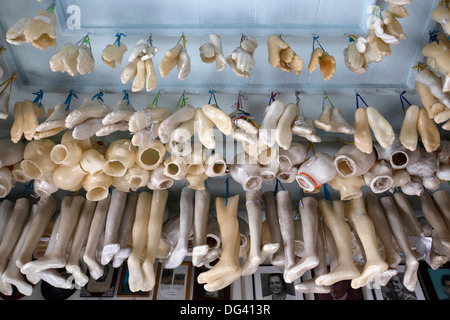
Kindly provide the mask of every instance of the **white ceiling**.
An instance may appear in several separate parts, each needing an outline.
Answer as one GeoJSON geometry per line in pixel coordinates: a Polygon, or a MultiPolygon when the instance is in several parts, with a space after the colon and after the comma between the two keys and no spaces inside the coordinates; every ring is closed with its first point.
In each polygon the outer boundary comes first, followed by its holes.
{"type": "MultiPolygon", "coordinates": [[[[397,45],[392,45],[392,55],[384,58],[383,62],[370,64],[367,72],[361,75],[349,71],[344,63],[343,50],[348,46],[348,35],[367,36],[366,20],[369,16],[366,8],[372,4],[387,5],[387,1],[361,0],[282,0],[278,1],[266,0],[200,0],[196,1],[174,0],[159,1],[137,0],[122,1],[100,0],[57,0],[55,10],[57,17],[57,48],[41,51],[28,44],[14,46],[1,39],[0,44],[8,49],[5,55],[0,56],[0,63],[8,70],[7,75],[14,73],[20,77],[17,83],[24,90],[35,90],[43,87],[48,92],[67,92],[75,87],[78,92],[95,92],[100,89],[106,92],[120,92],[131,87],[131,83],[124,85],[120,82],[120,75],[134,46],[139,39],[146,39],[152,34],[153,43],[159,50],[154,60],[156,69],[167,50],[174,46],[182,34],[186,36],[188,53],[192,64],[191,72],[185,80],[178,80],[175,71],[165,78],[158,77],[158,87],[168,92],[207,93],[211,89],[222,92],[242,90],[250,94],[266,93],[271,90],[286,91],[300,90],[304,93],[336,93],[360,91],[368,93],[373,92],[389,94],[412,89],[415,71],[411,68],[422,60],[421,49],[428,40],[428,31],[433,30],[436,24],[429,19],[429,14],[439,1],[415,0],[406,7],[410,15],[400,21],[408,38],[397,45]],[[228,66],[223,72],[217,72],[214,64],[201,63],[198,48],[209,39],[208,35],[213,32],[221,35],[225,57],[239,44],[241,34],[255,37],[259,44],[254,56],[256,63],[250,78],[238,78],[228,66]],[[89,33],[96,65],[92,74],[73,77],[62,73],[53,73],[49,67],[49,59],[67,42],[75,43],[89,33]],[[279,34],[306,63],[300,76],[275,69],[268,64],[267,39],[271,34],[279,34]],[[337,70],[333,78],[325,83],[319,70],[309,75],[307,67],[312,49],[313,35],[319,36],[320,43],[337,61],[337,70]],[[115,71],[101,63],[101,54],[106,45],[113,43],[117,32],[126,34],[122,41],[128,48],[121,66],[115,71]],[[81,29],[68,27],[72,5],[76,5],[80,10],[81,29]]],[[[48,8],[53,1],[13,0],[1,0],[0,5],[0,30],[2,34],[23,16],[34,17],[39,10],[48,8]]]]}

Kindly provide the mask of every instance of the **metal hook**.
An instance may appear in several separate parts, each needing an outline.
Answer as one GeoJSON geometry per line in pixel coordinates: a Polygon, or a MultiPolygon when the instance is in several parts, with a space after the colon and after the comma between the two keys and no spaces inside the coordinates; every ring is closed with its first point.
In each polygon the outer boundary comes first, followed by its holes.
{"type": "Polygon", "coordinates": [[[153,46],[152,34],[151,32],[148,38],[147,43],[151,46],[153,46]]]}

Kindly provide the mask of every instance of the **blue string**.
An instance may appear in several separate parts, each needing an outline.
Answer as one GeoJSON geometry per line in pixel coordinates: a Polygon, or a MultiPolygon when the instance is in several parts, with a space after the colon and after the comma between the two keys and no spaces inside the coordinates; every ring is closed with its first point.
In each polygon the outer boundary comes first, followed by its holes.
{"type": "Polygon", "coordinates": [[[274,101],[275,101],[276,94],[277,95],[281,94],[279,93],[274,93],[272,90],[271,95],[271,97],[269,101],[269,105],[274,101]]]}
{"type": "Polygon", "coordinates": [[[300,190],[300,201],[302,205],[303,208],[304,206],[303,201],[304,195],[305,197],[303,189],[301,187],[300,190]]]}
{"type": "Polygon", "coordinates": [[[116,36],[117,38],[115,42],[113,43],[116,43],[117,41],[119,48],[120,46],[120,44],[121,36],[125,36],[126,38],[126,35],[122,33],[117,33],[116,36]]]}
{"type": "Polygon", "coordinates": [[[211,103],[212,98],[214,98],[215,104],[217,108],[219,107],[214,93],[213,90],[209,90],[210,95],[211,93],[210,98],[208,104],[212,104],[211,103]]]}
{"type": "Polygon", "coordinates": [[[229,176],[227,176],[226,183],[226,206],[227,206],[229,195],[229,176]]]}
{"type": "Polygon", "coordinates": [[[42,103],[41,103],[43,96],[43,92],[41,88],[38,92],[33,93],[33,95],[34,95],[38,96],[34,99],[33,103],[39,103],[39,108],[41,108],[42,103]]]}
{"type": "Polygon", "coordinates": [[[438,30],[434,30],[429,32],[428,31],[429,37],[429,43],[433,42],[437,42],[439,45],[438,34],[438,30]]]}
{"type": "Polygon", "coordinates": [[[282,189],[285,190],[283,186],[279,180],[280,179],[276,178],[276,183],[274,191],[274,195],[276,195],[278,192],[278,186],[281,186],[282,189]]]}
{"type": "Polygon", "coordinates": [[[127,100],[127,104],[128,106],[130,102],[129,100],[129,96],[127,92],[127,90],[123,90],[124,95],[123,100],[127,100]]]}
{"type": "Polygon", "coordinates": [[[359,99],[363,100],[362,101],[366,106],[367,107],[368,107],[367,103],[366,103],[359,93],[356,93],[356,100],[357,110],[359,107],[359,99]]]}
{"type": "Polygon", "coordinates": [[[25,197],[27,193],[27,191],[32,192],[34,188],[34,180],[31,180],[29,183],[25,184],[25,189],[23,193],[23,197],[25,197]]]}
{"type": "Polygon", "coordinates": [[[78,99],[77,95],[74,93],[72,92],[75,90],[71,89],[69,94],[64,103],[65,104],[67,105],[66,110],[67,111],[68,111],[70,106],[72,97],[76,97],[74,98],[78,99]]]}
{"type": "Polygon", "coordinates": [[[323,187],[324,187],[325,199],[329,200],[332,206],[333,207],[334,207],[332,199],[328,190],[327,184],[325,183],[324,182],[323,187]]]}
{"type": "Polygon", "coordinates": [[[318,40],[319,38],[319,36],[313,36],[313,52],[315,49],[315,42],[317,42],[317,43],[320,47],[322,50],[323,51],[325,52],[324,48],[323,48],[318,40]]]}
{"type": "Polygon", "coordinates": [[[409,104],[410,107],[411,105],[411,104],[404,96],[404,95],[406,92],[407,91],[403,91],[400,95],[400,99],[402,106],[403,111],[405,112],[404,100],[405,101],[409,104]]]}
{"type": "Polygon", "coordinates": [[[96,98],[101,101],[104,102],[102,96],[103,98],[103,92],[100,91],[99,93],[93,96],[91,100],[94,100],[96,98]]]}

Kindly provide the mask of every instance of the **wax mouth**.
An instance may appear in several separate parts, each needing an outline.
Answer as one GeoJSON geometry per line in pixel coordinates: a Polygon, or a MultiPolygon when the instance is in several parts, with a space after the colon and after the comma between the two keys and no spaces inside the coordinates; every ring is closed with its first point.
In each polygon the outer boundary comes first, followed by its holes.
{"type": "Polygon", "coordinates": [[[260,189],[261,187],[262,182],[262,178],[260,177],[250,177],[245,181],[245,185],[246,189],[244,190],[260,189]]]}
{"type": "Polygon", "coordinates": [[[104,165],[104,170],[108,175],[115,176],[122,176],[126,173],[127,169],[121,161],[117,160],[108,160],[104,165]]]}
{"type": "Polygon", "coordinates": [[[139,177],[132,177],[130,180],[130,184],[135,188],[140,187],[142,183],[142,179],[139,177]]]}
{"type": "Polygon", "coordinates": [[[23,160],[21,163],[22,171],[23,169],[23,174],[28,177],[34,179],[38,179],[40,178],[42,174],[42,170],[29,160],[23,160]]]}
{"type": "Polygon", "coordinates": [[[157,149],[150,148],[146,150],[140,155],[140,159],[143,164],[151,166],[151,165],[155,165],[160,159],[160,155],[157,149]]]}
{"type": "Polygon", "coordinates": [[[335,160],[335,166],[338,172],[344,177],[349,177],[354,175],[355,173],[355,164],[353,160],[347,157],[343,156],[338,156],[335,160]]]}
{"type": "Polygon", "coordinates": [[[374,193],[380,193],[384,192],[388,190],[392,187],[393,183],[393,181],[392,177],[388,176],[377,176],[376,178],[372,180],[371,184],[371,188],[374,193]]]}
{"type": "Polygon", "coordinates": [[[316,187],[313,182],[309,178],[302,175],[298,175],[297,174],[296,179],[301,188],[307,191],[311,192],[315,190],[316,188],[316,187]]]}
{"type": "Polygon", "coordinates": [[[166,189],[170,188],[173,184],[173,180],[169,179],[168,180],[164,180],[159,183],[158,185],[158,189],[166,189]]]}
{"type": "Polygon", "coordinates": [[[68,154],[67,147],[63,145],[56,145],[58,146],[54,146],[51,152],[51,158],[56,164],[60,164],[64,162],[67,158],[68,154]]]}
{"type": "Polygon", "coordinates": [[[102,200],[106,198],[108,194],[108,188],[100,187],[96,187],[92,189],[86,194],[86,197],[91,201],[98,201],[102,200]]]}
{"type": "Polygon", "coordinates": [[[167,173],[171,175],[175,175],[178,174],[179,170],[179,167],[175,164],[172,163],[167,166],[167,173]]]}
{"type": "Polygon", "coordinates": [[[284,156],[280,155],[278,160],[280,168],[284,170],[289,169],[291,166],[291,162],[287,156],[284,156]]]}
{"type": "Polygon", "coordinates": [[[409,161],[409,157],[408,156],[405,152],[401,151],[397,151],[392,154],[390,158],[390,162],[393,168],[396,169],[402,169],[406,167],[409,161]]]}

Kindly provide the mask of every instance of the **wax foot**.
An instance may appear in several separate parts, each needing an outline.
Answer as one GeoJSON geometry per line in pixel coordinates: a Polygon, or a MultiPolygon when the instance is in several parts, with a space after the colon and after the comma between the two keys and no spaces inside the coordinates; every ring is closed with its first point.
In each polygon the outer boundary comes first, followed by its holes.
{"type": "Polygon", "coordinates": [[[327,286],[332,285],[337,282],[344,280],[351,280],[359,276],[360,274],[356,267],[350,267],[346,265],[338,265],[336,268],[329,273],[324,275],[319,276],[315,281],[317,285],[323,285],[327,286]]]}
{"type": "Polygon", "coordinates": [[[314,268],[320,263],[319,258],[316,256],[308,256],[310,257],[305,257],[300,260],[299,262],[284,273],[284,278],[287,283],[291,283],[302,276],[305,272],[314,268]]]}

